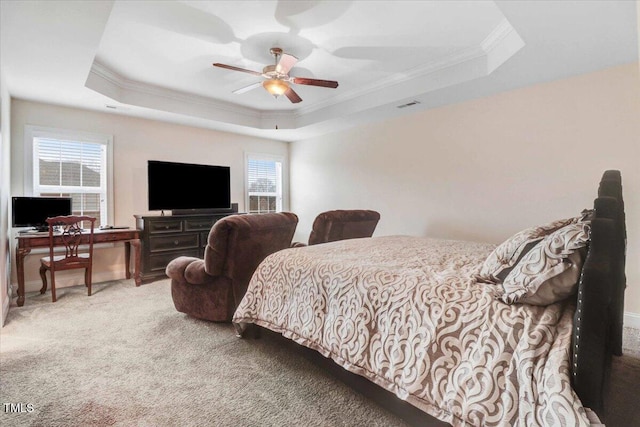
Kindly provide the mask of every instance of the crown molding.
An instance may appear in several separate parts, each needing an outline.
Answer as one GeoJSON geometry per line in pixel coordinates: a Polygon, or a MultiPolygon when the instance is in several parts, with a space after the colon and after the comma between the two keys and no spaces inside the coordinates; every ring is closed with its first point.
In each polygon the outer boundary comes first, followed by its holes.
{"type": "Polygon", "coordinates": [[[229,113],[241,115],[256,119],[260,119],[262,111],[256,109],[238,106],[230,103],[217,101],[210,98],[188,93],[160,87],[128,79],[104,65],[95,60],[94,61],[89,73],[103,79],[115,86],[121,90],[139,93],[139,94],[148,95],[165,98],[174,101],[182,102],[199,105],[229,113]]]}
{"type": "Polygon", "coordinates": [[[450,55],[445,57],[413,68],[401,73],[397,73],[384,79],[379,80],[375,83],[365,88],[342,93],[330,99],[320,102],[308,107],[303,107],[292,112],[298,117],[343,102],[362,96],[368,95],[393,85],[420,78],[427,77],[431,74],[435,74],[447,68],[457,67],[474,62],[479,58],[487,57],[493,51],[499,49],[509,36],[515,35],[519,38],[514,28],[507,20],[503,19],[479,45],[457,51],[450,55]]]}
{"type": "Polygon", "coordinates": [[[459,51],[443,59],[418,66],[401,73],[397,73],[386,78],[378,80],[375,83],[363,88],[342,93],[331,98],[308,107],[303,107],[293,112],[298,116],[306,115],[319,110],[347,101],[374,93],[391,86],[403,83],[417,78],[424,77],[444,69],[460,65],[486,55],[483,51],[477,47],[473,47],[459,51]]]}
{"type": "Polygon", "coordinates": [[[507,19],[503,19],[494,29],[480,44],[481,49],[486,52],[489,52],[497,48],[500,43],[506,38],[513,33],[515,33],[515,29],[512,26],[507,19]]]}

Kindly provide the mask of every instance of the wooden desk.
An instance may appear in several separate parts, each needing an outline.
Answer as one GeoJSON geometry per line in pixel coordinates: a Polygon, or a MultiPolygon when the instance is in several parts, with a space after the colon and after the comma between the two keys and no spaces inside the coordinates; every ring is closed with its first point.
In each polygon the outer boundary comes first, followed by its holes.
{"type": "MultiPolygon", "coordinates": [[[[127,280],[131,278],[130,267],[130,262],[131,246],[134,246],[134,279],[137,287],[141,284],[140,273],[140,242],[138,229],[94,229],[94,244],[114,242],[123,242],[125,249],[125,271],[127,280]]],[[[24,283],[24,258],[30,253],[33,248],[49,248],[49,236],[47,231],[43,233],[25,233],[17,235],[16,257],[18,288],[18,293],[17,306],[23,306],[25,298],[24,283]]],[[[61,236],[54,236],[54,244],[61,243],[61,236]]],[[[88,243],[88,234],[85,239],[88,243]]]]}

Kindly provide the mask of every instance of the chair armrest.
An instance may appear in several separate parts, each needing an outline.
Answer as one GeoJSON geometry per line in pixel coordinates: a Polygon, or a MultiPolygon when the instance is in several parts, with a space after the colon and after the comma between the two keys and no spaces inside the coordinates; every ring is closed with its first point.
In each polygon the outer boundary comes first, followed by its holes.
{"type": "Polygon", "coordinates": [[[181,282],[186,282],[192,284],[203,284],[211,282],[216,278],[206,273],[205,268],[204,260],[198,258],[182,256],[171,261],[167,266],[165,271],[168,277],[181,282]]]}
{"type": "Polygon", "coordinates": [[[205,270],[205,264],[204,260],[199,259],[191,263],[186,267],[185,272],[185,277],[188,282],[194,284],[205,284],[214,281],[217,276],[213,276],[208,274],[205,270]]]}

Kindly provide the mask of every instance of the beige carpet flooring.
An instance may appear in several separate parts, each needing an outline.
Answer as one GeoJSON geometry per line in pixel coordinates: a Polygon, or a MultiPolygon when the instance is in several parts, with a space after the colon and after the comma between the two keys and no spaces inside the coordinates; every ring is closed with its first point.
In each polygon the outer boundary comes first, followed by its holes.
{"type": "Polygon", "coordinates": [[[121,281],[94,285],[94,294],[87,298],[84,286],[59,289],[57,303],[51,304],[50,293],[28,295],[24,307],[11,307],[5,327],[0,330],[0,403],[32,403],[34,412],[14,413],[0,412],[0,426],[271,426],[384,426],[403,425],[398,419],[321,371],[300,355],[292,354],[267,335],[260,340],[235,338],[232,326],[196,320],[176,311],[171,300],[169,280],[162,280],[136,288],[131,281],[121,281]]]}
{"type": "MultiPolygon", "coordinates": [[[[94,296],[87,297],[84,286],[59,289],[57,303],[51,304],[50,295],[28,294],[24,307],[11,307],[6,325],[0,331],[0,424],[4,426],[395,426],[406,426],[401,420],[355,392],[318,368],[299,353],[289,351],[280,338],[265,334],[258,340],[236,338],[230,325],[195,320],[176,311],[171,300],[169,280],[162,280],[136,288],[131,280],[94,284],[94,296]],[[8,402],[19,408],[22,412],[6,411],[8,402]]],[[[627,329],[625,337],[626,356],[616,359],[613,371],[618,385],[611,388],[617,414],[607,425],[611,427],[640,425],[640,409],[637,403],[640,380],[640,334],[635,330],[627,329]]]]}

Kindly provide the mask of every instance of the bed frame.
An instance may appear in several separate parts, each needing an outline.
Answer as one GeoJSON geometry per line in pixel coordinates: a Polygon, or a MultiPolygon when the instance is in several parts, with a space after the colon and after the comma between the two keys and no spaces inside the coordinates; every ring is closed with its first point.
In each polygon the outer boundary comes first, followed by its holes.
{"type": "MultiPolygon", "coordinates": [[[[596,413],[602,422],[606,421],[605,397],[608,389],[612,355],[622,355],[622,332],[624,307],[626,236],[625,218],[621,176],[618,170],[607,170],[602,177],[594,204],[594,212],[591,224],[591,239],[579,282],[572,340],[571,371],[572,385],[583,405],[596,413]]],[[[291,347],[292,351],[298,352],[353,388],[412,425],[418,426],[447,426],[448,424],[434,418],[363,377],[348,371],[317,352],[255,325],[251,325],[256,335],[264,332],[282,338],[282,343],[291,347]]]]}
{"type": "Polygon", "coordinates": [[[620,171],[608,170],[603,174],[594,204],[594,217],[591,224],[591,239],[587,256],[582,271],[577,297],[577,308],[575,313],[572,346],[572,385],[584,406],[594,410],[602,422],[606,421],[605,397],[608,390],[612,355],[622,356],[623,313],[624,309],[624,293],[626,286],[625,266],[626,250],[626,229],[621,177],[620,171]]]}

